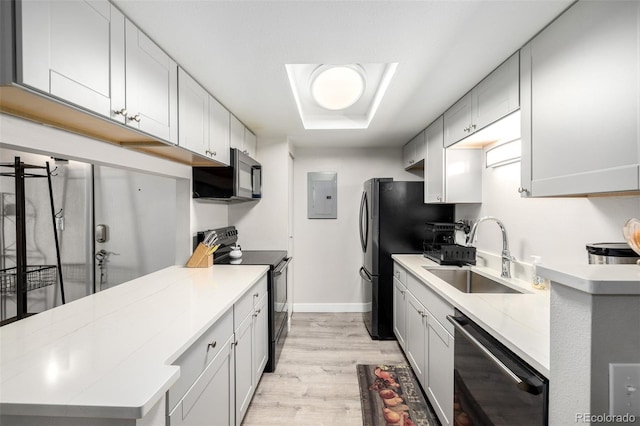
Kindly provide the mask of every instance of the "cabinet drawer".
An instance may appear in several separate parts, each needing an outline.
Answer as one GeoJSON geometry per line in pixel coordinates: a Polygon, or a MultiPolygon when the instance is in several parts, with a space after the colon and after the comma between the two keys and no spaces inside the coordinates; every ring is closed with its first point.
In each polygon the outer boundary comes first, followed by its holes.
{"type": "Polygon", "coordinates": [[[233,334],[233,320],[232,309],[231,308],[176,360],[174,364],[180,367],[180,376],[177,381],[168,392],[167,398],[168,404],[168,409],[172,410],[208,364],[224,347],[224,342],[228,340],[233,334]]]}
{"type": "Polygon", "coordinates": [[[454,326],[446,320],[446,315],[454,315],[454,307],[444,300],[433,291],[425,284],[410,274],[407,274],[407,288],[418,300],[445,328],[450,334],[454,333],[454,326]]]}
{"type": "Polygon", "coordinates": [[[236,328],[243,320],[246,316],[253,312],[257,304],[267,291],[267,273],[262,278],[243,295],[234,305],[234,324],[236,328]]]}
{"type": "Polygon", "coordinates": [[[394,262],[394,277],[401,283],[406,286],[407,284],[407,274],[406,270],[397,263],[394,262]]]}

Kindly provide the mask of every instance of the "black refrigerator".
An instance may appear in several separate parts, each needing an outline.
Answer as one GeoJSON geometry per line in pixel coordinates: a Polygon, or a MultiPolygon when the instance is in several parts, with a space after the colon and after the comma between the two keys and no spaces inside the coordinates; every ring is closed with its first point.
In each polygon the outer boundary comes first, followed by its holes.
{"type": "Polygon", "coordinates": [[[360,206],[359,225],[363,259],[360,275],[363,287],[364,303],[367,308],[363,314],[364,324],[373,339],[394,339],[393,326],[393,267],[392,254],[401,254],[422,253],[425,222],[453,222],[455,206],[448,204],[424,204],[424,183],[420,181],[395,181],[391,178],[376,178],[365,181],[360,206]]]}

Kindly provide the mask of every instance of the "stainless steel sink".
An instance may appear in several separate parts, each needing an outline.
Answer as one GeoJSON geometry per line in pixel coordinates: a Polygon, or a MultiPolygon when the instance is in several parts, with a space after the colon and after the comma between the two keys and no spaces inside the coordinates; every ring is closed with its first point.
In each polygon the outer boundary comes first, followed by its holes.
{"type": "Polygon", "coordinates": [[[468,269],[451,269],[427,267],[423,266],[424,269],[433,274],[461,292],[470,293],[521,293],[521,292],[492,279],[484,276],[468,269]]]}

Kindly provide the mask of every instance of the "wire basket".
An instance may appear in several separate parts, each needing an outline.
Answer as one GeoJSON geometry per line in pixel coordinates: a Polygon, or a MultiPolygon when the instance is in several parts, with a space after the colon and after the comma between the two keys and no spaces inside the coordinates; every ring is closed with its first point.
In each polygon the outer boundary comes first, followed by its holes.
{"type": "MultiPolygon", "coordinates": [[[[53,265],[33,265],[25,267],[25,277],[26,285],[23,291],[26,292],[52,285],[57,283],[57,267],[53,265]]],[[[12,267],[0,270],[0,294],[16,294],[17,276],[18,271],[16,267],[12,267]]]]}

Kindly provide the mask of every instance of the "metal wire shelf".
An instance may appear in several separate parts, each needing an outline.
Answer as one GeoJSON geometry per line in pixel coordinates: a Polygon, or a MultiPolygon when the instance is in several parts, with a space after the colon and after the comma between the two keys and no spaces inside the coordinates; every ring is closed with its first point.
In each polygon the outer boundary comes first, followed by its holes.
{"type": "MultiPolygon", "coordinates": [[[[22,290],[26,292],[53,285],[57,283],[57,267],[53,265],[31,265],[24,268],[26,287],[22,290]]],[[[0,295],[16,294],[16,287],[18,270],[16,266],[0,270],[0,295]]]]}

